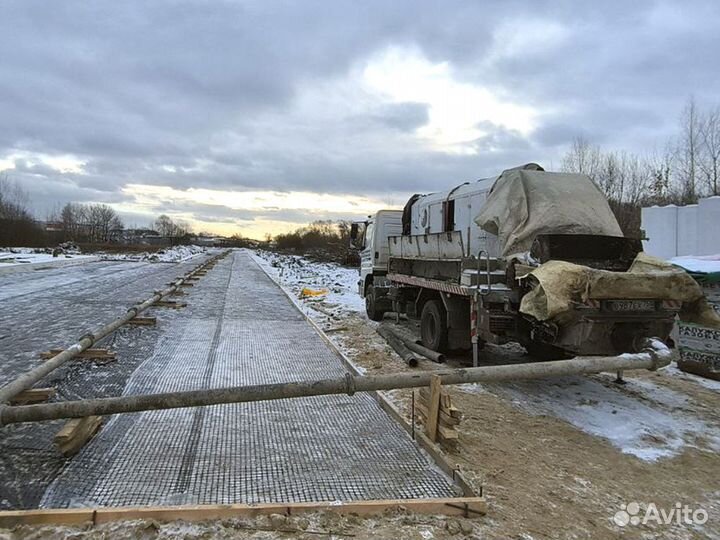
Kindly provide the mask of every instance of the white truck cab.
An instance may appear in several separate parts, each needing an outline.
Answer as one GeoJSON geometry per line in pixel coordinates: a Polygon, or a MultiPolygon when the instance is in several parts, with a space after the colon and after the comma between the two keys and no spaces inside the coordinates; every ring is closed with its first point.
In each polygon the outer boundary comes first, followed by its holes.
{"type": "Polygon", "coordinates": [[[353,223],[351,230],[351,238],[353,245],[360,250],[360,274],[358,282],[358,293],[365,298],[366,310],[368,317],[373,320],[381,320],[384,313],[391,309],[391,302],[386,298],[389,286],[386,278],[389,254],[388,237],[393,236],[398,236],[402,234],[402,210],[380,210],[366,221],[353,223]]]}

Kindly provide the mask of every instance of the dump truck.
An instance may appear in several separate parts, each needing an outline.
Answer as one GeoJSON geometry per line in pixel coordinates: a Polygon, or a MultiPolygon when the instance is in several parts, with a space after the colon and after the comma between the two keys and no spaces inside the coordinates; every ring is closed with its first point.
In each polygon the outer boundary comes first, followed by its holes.
{"type": "Polygon", "coordinates": [[[420,320],[421,344],[434,351],[473,350],[474,364],[484,343],[519,342],[535,359],[550,360],[577,356],[612,355],[635,351],[651,337],[667,343],[678,313],[684,310],[689,318],[706,319],[713,317],[697,286],[685,272],[644,254],[640,239],[625,238],[604,195],[587,175],[545,171],[541,166],[532,163],[504,171],[498,176],[465,183],[444,192],[412,196],[402,211],[384,211],[352,228],[351,239],[361,246],[363,263],[358,291],[365,297],[368,317],[379,321],[389,311],[420,320]],[[399,215],[401,234],[391,234],[399,215]],[[388,223],[391,215],[393,225],[383,229],[382,223],[388,223]]]}

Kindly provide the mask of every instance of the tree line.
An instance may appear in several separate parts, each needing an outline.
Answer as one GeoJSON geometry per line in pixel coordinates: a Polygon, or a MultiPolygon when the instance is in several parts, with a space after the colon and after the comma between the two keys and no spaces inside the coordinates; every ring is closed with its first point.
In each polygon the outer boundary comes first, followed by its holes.
{"type": "Polygon", "coordinates": [[[298,252],[311,255],[317,258],[333,260],[343,263],[348,263],[352,255],[350,248],[350,222],[343,220],[336,221],[328,220],[317,220],[305,227],[298,228],[293,232],[276,235],[273,239],[266,237],[267,242],[272,241],[278,249],[298,252]]]}
{"type": "MultiPolygon", "coordinates": [[[[0,177],[0,246],[18,246],[37,247],[69,242],[88,244],[131,243],[134,237],[126,235],[125,224],[117,212],[111,207],[105,204],[93,203],[67,203],[59,209],[50,213],[44,223],[36,220],[28,208],[28,194],[17,184],[6,177],[0,177]]],[[[151,225],[152,229],[146,229],[146,233],[154,233],[165,238],[172,239],[170,243],[179,243],[187,238],[190,232],[188,225],[163,214],[158,217],[151,225]]]]}
{"type": "Polygon", "coordinates": [[[698,199],[707,196],[720,195],[720,106],[704,110],[691,97],[680,114],[678,135],[667,142],[663,151],[644,154],[640,154],[619,150],[606,150],[582,138],[576,138],[563,158],[561,167],[563,171],[588,174],[606,195],[622,229],[627,236],[640,237],[640,208],[644,206],[674,204],[681,205],[697,203],[698,199]]]}

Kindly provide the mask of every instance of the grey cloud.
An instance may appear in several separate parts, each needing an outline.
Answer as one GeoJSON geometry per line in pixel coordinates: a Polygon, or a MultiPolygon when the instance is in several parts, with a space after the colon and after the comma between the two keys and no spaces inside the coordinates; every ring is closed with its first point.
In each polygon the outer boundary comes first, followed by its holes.
{"type": "MultiPolygon", "coordinates": [[[[85,174],[59,173],[44,165],[19,161],[8,174],[24,184],[40,210],[68,200],[112,202],[129,201],[121,189],[130,183],[240,190],[312,191],[380,196],[437,190],[527,161],[555,162],[576,134],[605,145],[640,150],[661,143],[671,134],[683,103],[692,92],[701,103],[713,104],[720,84],[719,37],[714,27],[720,16],[720,4],[709,0],[681,4],[665,1],[587,3],[513,0],[501,3],[449,1],[396,1],[218,2],[130,1],[124,2],[68,0],[50,7],[41,0],[6,0],[0,7],[0,158],[18,151],[75,155],[86,161],[85,174]],[[539,110],[537,130],[526,137],[497,126],[483,125],[484,135],[473,143],[476,155],[453,155],[431,150],[411,133],[428,121],[427,103],[408,103],[380,106],[372,102],[362,114],[311,119],[293,117],[299,90],[342,78],[373,55],[391,45],[416,47],[433,62],[446,62],[455,78],[488,88],[501,98],[539,110]],[[554,42],[552,28],[560,35],[554,42]]],[[[205,218],[233,219],[222,207],[190,210],[205,218]]]]}
{"type": "Polygon", "coordinates": [[[375,117],[382,123],[392,128],[410,132],[426,124],[429,120],[429,105],[422,103],[399,103],[385,106],[375,117]]]}

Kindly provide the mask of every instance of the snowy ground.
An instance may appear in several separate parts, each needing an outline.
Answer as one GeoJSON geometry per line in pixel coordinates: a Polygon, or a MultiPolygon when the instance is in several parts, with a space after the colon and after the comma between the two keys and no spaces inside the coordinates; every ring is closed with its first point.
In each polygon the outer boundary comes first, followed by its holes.
{"type": "Polygon", "coordinates": [[[669,262],[692,272],[707,273],[713,273],[720,272],[720,254],[715,255],[701,256],[684,256],[672,258],[669,262]]]}
{"type": "Polygon", "coordinates": [[[82,255],[78,253],[61,253],[54,257],[51,249],[19,248],[0,248],[0,273],[9,273],[2,270],[12,269],[11,273],[21,269],[18,267],[25,267],[30,269],[47,268],[54,266],[61,266],[69,264],[88,262],[97,260],[97,257],[90,255],[82,255]]]}
{"type": "Polygon", "coordinates": [[[101,259],[113,261],[131,261],[166,262],[171,263],[184,261],[201,254],[208,252],[208,248],[193,245],[185,246],[183,245],[166,248],[155,252],[121,253],[103,254],[101,259]]]}
{"type": "Polygon", "coordinates": [[[350,313],[364,313],[364,300],[357,292],[357,283],[359,276],[358,268],[346,268],[333,263],[313,262],[299,256],[285,255],[259,250],[255,252],[257,261],[287,290],[305,306],[316,321],[325,322],[328,316],[338,317],[350,313]],[[301,294],[304,288],[323,293],[317,296],[305,296],[301,294]]]}

